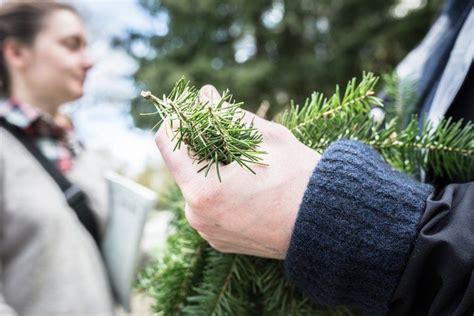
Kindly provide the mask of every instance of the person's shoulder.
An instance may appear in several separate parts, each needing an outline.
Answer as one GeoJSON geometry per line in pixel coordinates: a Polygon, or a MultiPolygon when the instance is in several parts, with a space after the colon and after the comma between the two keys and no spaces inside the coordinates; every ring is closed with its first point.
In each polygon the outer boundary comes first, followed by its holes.
{"type": "Polygon", "coordinates": [[[0,124],[0,141],[2,145],[3,149],[4,148],[9,150],[2,150],[2,152],[10,152],[11,146],[14,148],[21,144],[19,141],[10,131],[0,124]]]}

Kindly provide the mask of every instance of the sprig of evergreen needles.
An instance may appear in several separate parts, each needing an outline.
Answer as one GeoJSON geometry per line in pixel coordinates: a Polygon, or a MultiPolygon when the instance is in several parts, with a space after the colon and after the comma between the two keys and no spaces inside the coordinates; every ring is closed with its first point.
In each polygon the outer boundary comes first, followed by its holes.
{"type": "Polygon", "coordinates": [[[254,126],[252,121],[249,125],[244,120],[244,112],[239,110],[242,104],[234,102],[228,90],[223,92],[221,99],[215,105],[200,100],[198,90],[182,78],[176,84],[168,96],[163,95],[162,99],[155,96],[150,92],[142,92],[142,96],[152,102],[155,107],[156,111],[152,113],[147,113],[143,115],[159,115],[160,119],[155,128],[167,120],[172,128],[176,127],[173,139],[176,143],[174,149],[180,148],[181,144],[185,143],[190,150],[189,154],[198,164],[204,162],[204,166],[197,172],[205,171],[205,176],[207,176],[212,166],[216,167],[217,174],[220,181],[219,163],[228,164],[234,161],[246,169],[255,174],[250,165],[255,164],[263,164],[260,155],[266,153],[257,149],[262,141],[262,136],[254,126]]]}

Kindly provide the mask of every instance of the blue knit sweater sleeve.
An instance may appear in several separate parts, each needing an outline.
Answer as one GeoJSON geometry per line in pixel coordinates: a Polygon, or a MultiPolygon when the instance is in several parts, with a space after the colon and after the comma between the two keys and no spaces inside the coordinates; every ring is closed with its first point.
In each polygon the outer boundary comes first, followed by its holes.
{"type": "Polygon", "coordinates": [[[384,162],[378,153],[370,147],[358,142],[345,140],[333,143],[325,152],[313,172],[299,210],[285,264],[285,271],[288,278],[308,295],[315,302],[322,305],[346,305],[367,313],[384,313],[409,257],[411,248],[417,236],[417,224],[423,213],[427,199],[433,190],[432,186],[420,183],[394,170],[384,162]]]}

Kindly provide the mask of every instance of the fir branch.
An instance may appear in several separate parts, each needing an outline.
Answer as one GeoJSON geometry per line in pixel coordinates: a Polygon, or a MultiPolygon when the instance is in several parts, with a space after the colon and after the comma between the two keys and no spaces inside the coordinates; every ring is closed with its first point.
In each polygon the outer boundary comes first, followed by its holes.
{"type": "Polygon", "coordinates": [[[381,106],[381,100],[373,96],[373,91],[377,78],[370,73],[364,75],[360,83],[356,85],[355,79],[349,82],[345,94],[342,99],[337,88],[334,95],[328,99],[321,94],[315,93],[311,98],[307,99],[303,107],[293,104],[291,108],[278,117],[279,122],[289,128],[299,140],[315,150],[321,153],[334,141],[342,139],[350,139],[357,140],[372,146],[380,152],[387,162],[397,169],[413,175],[419,172],[420,168],[431,172],[434,177],[446,177],[462,181],[472,179],[474,175],[474,133],[472,123],[453,122],[449,119],[444,119],[435,129],[430,122],[425,121],[420,125],[416,116],[409,117],[405,129],[400,129],[400,118],[396,117],[382,124],[371,119],[370,111],[373,106],[381,106]]]}
{"type": "Polygon", "coordinates": [[[254,263],[258,268],[256,275],[254,276],[256,285],[262,294],[263,302],[263,315],[273,316],[278,315],[284,316],[287,315],[319,315],[323,316],[332,315],[353,315],[351,311],[344,307],[340,307],[330,308],[317,305],[313,303],[298,290],[294,286],[289,283],[283,272],[283,264],[279,261],[259,258],[255,258],[254,263]]]}
{"type": "Polygon", "coordinates": [[[231,263],[226,276],[220,290],[215,298],[213,305],[209,311],[209,315],[216,315],[216,313],[219,309],[219,305],[221,305],[222,300],[226,292],[228,291],[235,267],[236,261],[238,260],[238,256],[234,255],[232,259],[231,263]]]}
{"type": "Polygon", "coordinates": [[[401,80],[395,71],[391,73],[383,75],[384,91],[381,93],[385,93],[384,101],[385,115],[387,120],[392,120],[393,118],[397,118],[397,129],[400,130],[406,127],[410,120],[410,117],[414,114],[415,108],[419,98],[418,97],[416,88],[417,86],[416,82],[412,79],[408,78],[401,80]]]}
{"type": "Polygon", "coordinates": [[[165,315],[182,315],[184,307],[187,303],[188,297],[194,294],[193,285],[201,279],[205,258],[205,249],[209,247],[205,241],[188,224],[184,216],[184,201],[180,192],[176,185],[172,185],[163,197],[169,206],[175,217],[172,223],[176,230],[176,232],[170,235],[167,240],[167,249],[162,259],[156,262],[149,264],[143,272],[139,275],[138,282],[138,286],[155,299],[154,310],[165,315]]]}
{"type": "Polygon", "coordinates": [[[243,119],[245,114],[240,109],[242,103],[235,103],[229,91],[224,91],[222,97],[217,105],[212,105],[207,102],[200,101],[197,90],[181,78],[169,94],[161,99],[148,92],[142,92],[142,96],[154,104],[156,111],[152,113],[145,113],[145,115],[157,114],[162,120],[154,126],[158,126],[167,119],[172,127],[179,123],[174,139],[176,143],[174,149],[178,149],[184,143],[189,146],[191,157],[199,164],[203,161],[204,165],[198,172],[205,171],[206,177],[214,165],[220,182],[219,163],[228,164],[234,161],[247,170],[255,174],[250,164],[263,164],[260,155],[265,153],[257,149],[262,141],[262,136],[253,125],[244,123],[243,119]]]}
{"type": "Polygon", "coordinates": [[[231,315],[250,315],[253,307],[251,300],[251,285],[252,279],[248,277],[249,271],[252,271],[252,264],[248,257],[239,255],[228,255],[220,253],[209,247],[207,250],[207,256],[206,265],[202,282],[196,286],[195,291],[197,294],[188,298],[188,305],[183,309],[186,315],[212,316],[231,315]]]}
{"type": "Polygon", "coordinates": [[[331,115],[337,112],[346,111],[353,113],[366,112],[373,106],[377,105],[382,106],[381,100],[374,96],[374,88],[378,80],[372,73],[364,73],[361,81],[358,85],[355,78],[350,81],[347,86],[344,94],[341,99],[339,87],[336,87],[336,91],[334,95],[328,99],[321,93],[316,92],[311,95],[311,98],[306,100],[305,104],[301,107],[292,103],[290,110],[283,112],[276,120],[285,126],[296,135],[301,134],[303,129],[307,129],[315,125],[318,120],[327,118],[331,115]]]}

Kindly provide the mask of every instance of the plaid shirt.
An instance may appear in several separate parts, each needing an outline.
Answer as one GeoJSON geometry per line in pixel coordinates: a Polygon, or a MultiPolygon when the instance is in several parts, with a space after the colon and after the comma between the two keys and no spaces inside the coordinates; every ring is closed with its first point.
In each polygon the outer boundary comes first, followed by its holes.
{"type": "Polygon", "coordinates": [[[9,123],[22,129],[28,135],[34,138],[37,146],[44,156],[56,165],[59,170],[63,172],[71,171],[75,158],[82,148],[80,144],[73,135],[73,128],[65,119],[63,123],[58,119],[54,119],[46,113],[40,111],[28,105],[18,103],[12,98],[0,105],[0,117],[4,117],[9,123]]]}

